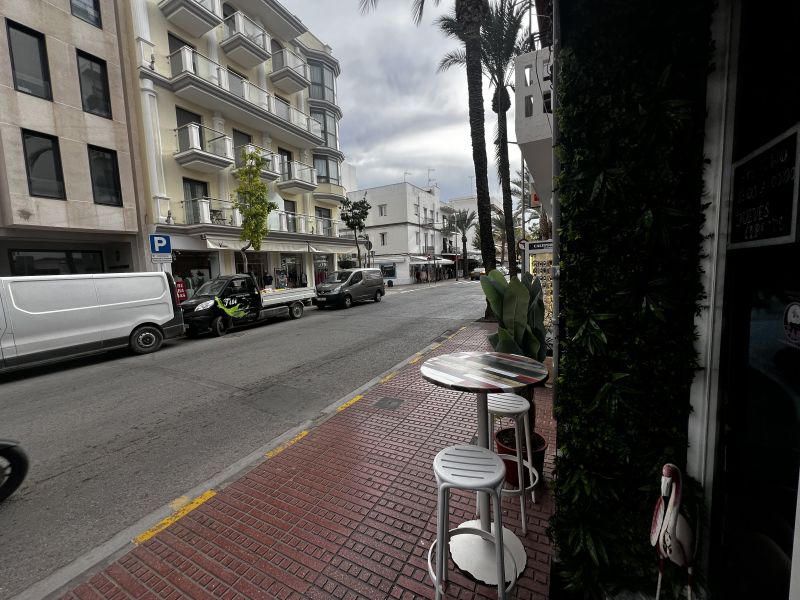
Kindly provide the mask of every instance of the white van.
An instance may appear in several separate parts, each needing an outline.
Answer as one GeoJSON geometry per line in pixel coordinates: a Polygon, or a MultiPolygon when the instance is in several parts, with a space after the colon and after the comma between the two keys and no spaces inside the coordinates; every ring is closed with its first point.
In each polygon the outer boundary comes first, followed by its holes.
{"type": "Polygon", "coordinates": [[[0,278],[0,371],[35,365],[116,348],[129,347],[134,353],[145,354],[158,350],[164,339],[182,335],[184,328],[174,283],[164,272],[13,277],[0,278]]]}

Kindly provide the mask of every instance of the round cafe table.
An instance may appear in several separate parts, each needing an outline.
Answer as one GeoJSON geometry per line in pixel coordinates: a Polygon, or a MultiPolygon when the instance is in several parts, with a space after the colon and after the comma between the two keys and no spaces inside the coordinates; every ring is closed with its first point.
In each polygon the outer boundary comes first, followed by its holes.
{"type": "MultiPolygon", "coordinates": [[[[492,352],[460,352],[433,357],[421,365],[421,374],[424,379],[439,386],[456,391],[475,393],[477,397],[478,446],[489,448],[489,433],[487,399],[489,393],[520,392],[527,388],[542,384],[547,380],[548,372],[543,364],[523,356],[492,352]]],[[[450,542],[451,557],[458,568],[479,581],[489,585],[497,585],[494,544],[476,535],[465,534],[453,537],[450,542]]],[[[503,544],[514,560],[514,565],[506,563],[506,582],[511,581],[515,573],[518,577],[525,569],[527,558],[523,545],[517,536],[503,527],[503,544]]],[[[478,496],[479,520],[466,521],[458,527],[478,528],[491,533],[491,523],[488,494],[481,492],[478,496]]]]}

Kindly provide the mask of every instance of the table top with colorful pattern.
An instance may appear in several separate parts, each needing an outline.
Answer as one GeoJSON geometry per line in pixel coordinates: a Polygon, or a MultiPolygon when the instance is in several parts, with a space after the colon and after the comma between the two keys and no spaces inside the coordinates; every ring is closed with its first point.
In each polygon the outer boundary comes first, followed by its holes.
{"type": "Polygon", "coordinates": [[[421,375],[427,381],[452,390],[479,393],[519,392],[525,388],[544,383],[548,377],[548,370],[543,364],[523,356],[493,352],[458,352],[439,356],[426,360],[421,367],[421,375]]]}

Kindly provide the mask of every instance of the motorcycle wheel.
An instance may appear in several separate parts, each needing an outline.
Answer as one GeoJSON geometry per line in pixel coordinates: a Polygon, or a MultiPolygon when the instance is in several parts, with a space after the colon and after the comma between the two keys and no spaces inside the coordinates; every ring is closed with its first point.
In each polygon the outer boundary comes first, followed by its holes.
{"type": "Polygon", "coordinates": [[[10,447],[8,448],[0,449],[0,501],[4,500],[14,492],[22,483],[28,471],[28,461],[27,457],[22,450],[17,447],[10,447]]]}

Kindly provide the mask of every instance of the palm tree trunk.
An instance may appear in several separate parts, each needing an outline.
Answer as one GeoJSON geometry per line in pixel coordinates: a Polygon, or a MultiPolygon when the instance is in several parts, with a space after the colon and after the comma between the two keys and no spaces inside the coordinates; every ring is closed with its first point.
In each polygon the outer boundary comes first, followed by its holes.
{"type": "Polygon", "coordinates": [[[482,17],[482,6],[486,0],[457,0],[457,13],[461,2],[462,20],[465,27],[465,50],[470,128],[476,183],[478,220],[480,231],[480,240],[482,259],[487,272],[496,267],[496,255],[491,224],[491,213],[488,180],[488,170],[485,140],[484,111],[482,91],[481,47],[480,32],[482,17]]]}
{"type": "Polygon", "coordinates": [[[463,276],[465,280],[468,276],[467,271],[468,270],[467,261],[467,239],[466,235],[462,235],[462,262],[463,276]]]}
{"type": "Polygon", "coordinates": [[[498,134],[500,146],[499,150],[501,183],[506,234],[506,247],[508,252],[509,272],[512,277],[517,275],[516,258],[516,244],[514,231],[513,212],[510,177],[510,168],[508,152],[507,126],[506,111],[500,102],[500,108],[498,115],[498,134]]]}

